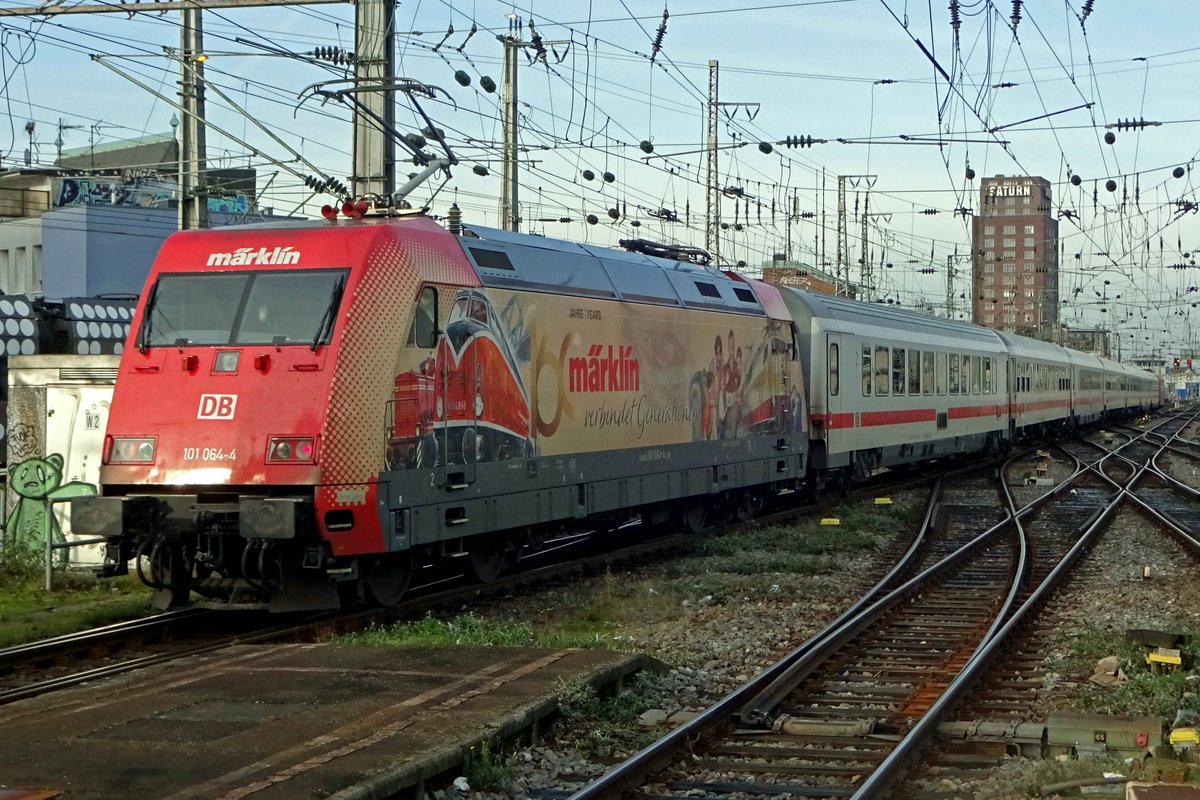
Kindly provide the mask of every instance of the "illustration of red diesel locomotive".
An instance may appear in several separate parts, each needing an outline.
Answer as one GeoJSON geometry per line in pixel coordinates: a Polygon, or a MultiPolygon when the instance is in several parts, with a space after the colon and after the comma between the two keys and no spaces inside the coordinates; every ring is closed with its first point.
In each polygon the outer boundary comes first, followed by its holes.
{"type": "Polygon", "coordinates": [[[792,322],[777,290],[703,265],[480,228],[456,237],[422,214],[177,233],[163,244],[137,310],[113,395],[101,475],[101,496],[72,504],[74,530],[109,537],[107,573],[121,574],[133,563],[162,605],[186,602],[192,592],[211,604],[284,610],[337,607],[349,600],[397,601],[417,568],[443,564],[490,581],[520,552],[566,532],[608,533],[634,519],[685,521],[698,528],[711,516],[756,509],[770,493],[796,488],[806,473],[802,383],[792,322]]]}

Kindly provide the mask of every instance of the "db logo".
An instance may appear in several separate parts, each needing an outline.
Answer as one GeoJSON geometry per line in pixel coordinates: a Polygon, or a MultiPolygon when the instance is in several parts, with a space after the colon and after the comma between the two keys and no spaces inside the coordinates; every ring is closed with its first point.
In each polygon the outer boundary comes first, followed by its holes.
{"type": "Polygon", "coordinates": [[[238,395],[216,394],[201,394],[198,414],[198,419],[233,419],[238,395]]]}

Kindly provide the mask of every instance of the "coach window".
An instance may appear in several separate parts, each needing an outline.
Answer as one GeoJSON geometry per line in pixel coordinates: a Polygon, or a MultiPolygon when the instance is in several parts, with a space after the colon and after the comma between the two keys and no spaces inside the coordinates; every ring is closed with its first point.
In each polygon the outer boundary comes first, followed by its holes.
{"type": "Polygon", "coordinates": [[[947,394],[947,360],[948,354],[944,352],[940,352],[936,354],[936,383],[938,396],[947,394]]]}
{"type": "Polygon", "coordinates": [[[423,348],[431,348],[436,346],[437,291],[434,287],[427,286],[422,291],[415,310],[412,327],[409,334],[408,345],[423,348]]]}
{"type": "Polygon", "coordinates": [[[984,394],[994,394],[994,383],[992,361],[992,357],[983,357],[983,388],[984,394]]]}
{"type": "Polygon", "coordinates": [[[949,394],[954,395],[959,394],[960,378],[960,358],[959,354],[950,354],[949,359],[949,394]]]}
{"type": "Polygon", "coordinates": [[[980,394],[981,388],[981,356],[975,355],[971,357],[971,392],[976,395],[980,394]]]}
{"type": "Polygon", "coordinates": [[[879,396],[889,395],[888,373],[890,364],[890,356],[888,346],[875,346],[875,357],[874,361],[875,371],[875,394],[879,396]]]}
{"type": "Polygon", "coordinates": [[[905,374],[906,350],[902,348],[892,348],[892,392],[896,395],[903,395],[905,392],[906,381],[905,374]]]}
{"type": "Polygon", "coordinates": [[[934,378],[935,369],[934,364],[934,353],[929,351],[923,351],[921,354],[921,377],[923,394],[930,395],[934,392],[934,378]]]}
{"type": "Polygon", "coordinates": [[[836,343],[830,343],[829,347],[828,362],[828,391],[831,396],[836,396],[839,392],[839,345],[836,343]]]}
{"type": "Polygon", "coordinates": [[[921,377],[920,370],[920,359],[921,355],[920,351],[914,350],[909,350],[908,355],[908,393],[912,395],[919,395],[921,392],[920,381],[921,377]]]}
{"type": "Polygon", "coordinates": [[[863,396],[869,396],[872,392],[872,372],[871,349],[870,345],[864,344],[862,347],[861,379],[863,396]]]}

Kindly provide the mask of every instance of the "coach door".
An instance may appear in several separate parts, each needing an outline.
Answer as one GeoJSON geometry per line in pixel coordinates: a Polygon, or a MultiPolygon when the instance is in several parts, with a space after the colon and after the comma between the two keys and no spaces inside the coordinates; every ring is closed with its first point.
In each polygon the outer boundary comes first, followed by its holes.
{"type": "Polygon", "coordinates": [[[814,375],[814,380],[824,384],[824,389],[817,394],[823,400],[824,410],[819,416],[822,422],[820,435],[814,425],[812,434],[822,436],[827,441],[836,436],[835,431],[842,416],[845,405],[845,394],[848,387],[844,385],[849,375],[845,365],[848,356],[844,351],[844,344],[839,334],[827,334],[825,352],[823,361],[825,366],[823,378],[814,375]]]}

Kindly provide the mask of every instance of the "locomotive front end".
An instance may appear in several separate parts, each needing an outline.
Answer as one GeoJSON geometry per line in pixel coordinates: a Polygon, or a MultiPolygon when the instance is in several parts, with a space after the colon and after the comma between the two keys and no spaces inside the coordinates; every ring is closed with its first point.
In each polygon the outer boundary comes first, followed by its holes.
{"type": "MultiPolygon", "coordinates": [[[[270,226],[176,234],[163,246],[138,307],[115,387],[101,470],[102,494],[72,504],[77,530],[108,537],[107,575],[134,571],[156,591],[156,605],[180,605],[193,593],[216,605],[290,610],[339,607],[343,585],[355,586],[358,554],[386,548],[374,502],[379,471],[385,465],[385,448],[368,444],[382,438],[391,364],[376,363],[404,333],[413,304],[398,302],[396,292],[416,285],[400,244],[402,224],[270,226]]],[[[416,236],[439,234],[415,222],[416,236]]]]}

